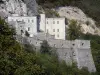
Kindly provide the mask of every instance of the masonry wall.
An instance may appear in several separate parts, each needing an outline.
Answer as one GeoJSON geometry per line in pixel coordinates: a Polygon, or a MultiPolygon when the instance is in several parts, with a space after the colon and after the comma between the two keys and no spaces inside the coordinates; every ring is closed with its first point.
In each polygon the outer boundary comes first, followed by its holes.
{"type": "Polygon", "coordinates": [[[27,38],[27,39],[30,44],[34,44],[39,51],[39,47],[40,47],[43,40],[47,40],[50,46],[56,48],[57,49],[57,53],[60,60],[64,60],[66,63],[70,65],[74,62],[78,63],[77,64],[77,66],[80,70],[82,67],[87,67],[90,72],[95,72],[96,70],[94,62],[92,57],[90,45],[90,41],[88,40],[77,40],[73,41],[65,40],[58,40],[53,38],[53,36],[49,36],[48,38],[44,37],[45,35],[43,37],[43,34],[37,34],[39,35],[31,38],[27,38]]]}
{"type": "MultiPolygon", "coordinates": [[[[37,17],[8,17],[8,22],[12,22],[12,21],[17,23],[15,23],[16,25],[16,30],[18,30],[18,28],[22,26],[23,25],[18,22],[23,22],[24,26],[21,28],[25,27],[24,28],[30,35],[30,37],[32,37],[37,34],[37,17]]],[[[16,31],[16,32],[17,32],[18,31],[16,31]]]]}
{"type": "Polygon", "coordinates": [[[95,72],[96,70],[93,59],[90,46],[90,41],[84,40],[80,40],[75,43],[78,45],[77,50],[77,57],[78,61],[77,59],[78,67],[79,68],[81,69],[84,65],[85,68],[86,66],[90,72],[95,72]]]}
{"type": "Polygon", "coordinates": [[[56,36],[55,37],[55,39],[61,39],[65,40],[65,18],[47,18],[46,19],[45,14],[40,14],[40,30],[46,33],[50,33],[48,34],[56,36]]]}
{"type": "Polygon", "coordinates": [[[55,36],[55,39],[61,39],[65,40],[65,18],[46,18],[46,31],[45,32],[55,36]]]}

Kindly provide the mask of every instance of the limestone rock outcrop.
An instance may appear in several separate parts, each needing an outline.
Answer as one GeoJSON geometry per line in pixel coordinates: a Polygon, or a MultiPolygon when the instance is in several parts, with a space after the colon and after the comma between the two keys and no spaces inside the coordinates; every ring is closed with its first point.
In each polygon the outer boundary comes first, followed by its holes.
{"type": "Polygon", "coordinates": [[[38,14],[37,13],[37,5],[35,0],[2,0],[2,2],[0,2],[0,16],[3,18],[7,18],[7,16],[12,16],[10,15],[15,16],[28,16],[26,15],[30,16],[38,14]]]}
{"type": "Polygon", "coordinates": [[[82,32],[85,33],[90,33],[94,35],[96,34],[100,35],[100,31],[99,28],[96,27],[95,21],[91,18],[90,18],[80,9],[76,7],[68,6],[64,7],[60,7],[56,9],[55,10],[59,13],[60,17],[64,17],[68,19],[68,20],[72,20],[73,19],[80,23],[82,27],[82,32]]]}
{"type": "Polygon", "coordinates": [[[37,9],[38,7],[38,3],[37,5],[36,0],[23,0],[23,1],[27,6],[27,7],[30,12],[28,12],[29,15],[37,15],[38,13],[37,9]],[[31,14],[31,13],[32,13],[33,14],[31,14]]]}

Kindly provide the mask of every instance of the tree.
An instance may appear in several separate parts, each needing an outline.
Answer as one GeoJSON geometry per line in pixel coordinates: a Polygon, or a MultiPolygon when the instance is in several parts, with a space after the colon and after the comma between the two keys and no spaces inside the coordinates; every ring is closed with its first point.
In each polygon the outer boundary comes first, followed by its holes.
{"type": "Polygon", "coordinates": [[[71,68],[71,66],[67,66],[66,63],[60,63],[56,57],[52,55],[48,55],[50,54],[51,47],[48,45],[47,41],[43,41],[42,45],[41,46],[41,51],[47,54],[43,54],[39,53],[36,55],[33,51],[32,53],[33,48],[28,45],[26,46],[26,45],[22,46],[24,45],[18,43],[13,37],[14,33],[13,29],[12,29],[8,27],[7,23],[5,23],[5,21],[0,19],[0,75],[90,75],[87,73],[85,73],[86,71],[82,71],[78,70],[78,68],[72,66],[71,68]],[[29,48],[32,51],[28,51],[29,48]],[[25,49],[24,46],[25,46],[27,47],[25,49]],[[82,74],[83,72],[84,72],[84,74],[82,74]]]}
{"type": "Polygon", "coordinates": [[[51,54],[51,50],[50,52],[51,48],[46,40],[45,40],[41,43],[40,52],[46,54],[44,53],[51,54]]]}
{"type": "Polygon", "coordinates": [[[24,50],[24,46],[23,45],[18,43],[14,38],[13,35],[14,37],[15,31],[11,28],[9,28],[9,26],[5,21],[0,18],[0,75],[38,75],[42,73],[42,71],[41,67],[37,64],[36,63],[36,55],[34,53],[28,52],[24,50]]]}
{"type": "Polygon", "coordinates": [[[72,20],[71,19],[69,26],[68,31],[67,35],[68,34],[67,38],[68,36],[68,39],[73,40],[78,39],[81,35],[81,26],[76,22],[78,21],[72,20]]]}

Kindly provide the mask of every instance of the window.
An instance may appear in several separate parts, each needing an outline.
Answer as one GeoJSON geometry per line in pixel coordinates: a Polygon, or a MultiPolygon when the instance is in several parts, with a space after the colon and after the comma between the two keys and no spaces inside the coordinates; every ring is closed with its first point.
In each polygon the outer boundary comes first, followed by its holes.
{"type": "Polygon", "coordinates": [[[54,44],[54,46],[55,48],[56,44],[54,44]]]}
{"type": "Polygon", "coordinates": [[[59,24],[59,21],[57,21],[57,24],[59,24]]]}
{"type": "Polygon", "coordinates": [[[55,32],[55,29],[53,29],[53,32],[55,32]]]}
{"type": "Polygon", "coordinates": [[[82,43],[82,45],[83,47],[84,43],[82,43]]]}
{"type": "Polygon", "coordinates": [[[23,18],[22,21],[24,22],[23,18]]]}
{"type": "Polygon", "coordinates": [[[47,23],[48,25],[48,20],[47,23]]]}
{"type": "Polygon", "coordinates": [[[55,24],[55,21],[53,21],[53,24],[55,24]]]}
{"type": "Polygon", "coordinates": [[[63,47],[63,43],[61,46],[63,47]]]}
{"type": "Polygon", "coordinates": [[[28,18],[28,22],[30,22],[30,20],[28,18]]]}
{"type": "Polygon", "coordinates": [[[31,21],[34,22],[34,20],[31,21]]]}
{"type": "Polygon", "coordinates": [[[59,37],[59,35],[56,36],[59,37]]]}
{"type": "Polygon", "coordinates": [[[57,32],[59,32],[59,29],[57,29],[57,32]]]}
{"type": "Polygon", "coordinates": [[[47,28],[47,32],[48,34],[48,30],[47,28]]]}
{"type": "Polygon", "coordinates": [[[30,31],[30,27],[28,27],[28,31],[30,31]]]}
{"type": "Polygon", "coordinates": [[[75,44],[71,44],[74,46],[75,46],[75,44]]]}

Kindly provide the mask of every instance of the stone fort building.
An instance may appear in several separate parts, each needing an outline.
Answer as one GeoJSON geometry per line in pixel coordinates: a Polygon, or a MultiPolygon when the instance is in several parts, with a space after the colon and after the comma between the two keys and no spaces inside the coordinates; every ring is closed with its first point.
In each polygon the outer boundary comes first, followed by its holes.
{"type": "Polygon", "coordinates": [[[46,19],[45,14],[40,14],[40,16],[35,16],[31,17],[25,16],[12,16],[8,17],[8,23],[15,26],[12,26],[16,28],[17,36],[17,40],[20,41],[25,44],[32,44],[36,46],[36,48],[39,48],[40,47],[43,40],[47,40],[50,46],[56,48],[57,50],[57,52],[59,59],[64,60],[68,64],[72,64],[70,63],[76,62],[77,64],[77,66],[80,70],[83,67],[87,67],[90,72],[95,72],[96,70],[92,56],[91,52],[90,41],[88,40],[75,40],[73,41],[65,40],[65,18],[47,18],[46,19]],[[26,38],[25,35],[26,31],[29,35],[30,36],[26,38]]]}
{"type": "Polygon", "coordinates": [[[8,22],[15,22],[15,27],[18,34],[21,34],[18,32],[23,30],[23,36],[25,33],[24,31],[27,31],[30,35],[30,37],[34,37],[34,35],[36,35],[40,30],[40,32],[49,33],[50,35],[54,35],[55,37],[55,39],[61,39],[65,40],[65,18],[47,18],[46,19],[45,14],[40,14],[40,16],[36,17],[38,16],[30,17],[24,16],[22,17],[18,16],[14,16],[8,17],[8,22]],[[20,24],[21,23],[23,24],[20,24]]]}

